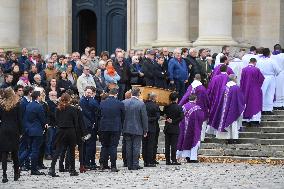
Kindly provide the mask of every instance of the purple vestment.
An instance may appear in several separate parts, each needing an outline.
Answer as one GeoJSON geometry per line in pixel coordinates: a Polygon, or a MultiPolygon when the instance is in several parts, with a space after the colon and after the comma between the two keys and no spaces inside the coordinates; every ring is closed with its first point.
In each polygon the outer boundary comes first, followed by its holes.
{"type": "Polygon", "coordinates": [[[226,132],[226,128],[229,126],[240,117],[243,112],[245,107],[244,98],[243,94],[239,86],[235,85],[237,84],[231,81],[227,84],[224,90],[223,99],[222,97],[222,102],[218,108],[222,110],[221,112],[220,123],[218,127],[213,127],[216,129],[221,132],[226,132]],[[227,85],[229,84],[234,84],[230,86],[229,86],[227,85]]]}
{"type": "MultiPolygon", "coordinates": [[[[215,68],[214,69],[213,73],[212,74],[212,78],[211,76],[212,80],[215,76],[222,74],[221,73],[220,69],[222,65],[223,65],[225,64],[221,64],[219,65],[215,68]]],[[[229,67],[227,65],[227,73],[228,75],[233,74],[234,74],[233,70],[229,67]]]]}
{"type": "Polygon", "coordinates": [[[220,106],[220,105],[224,91],[224,88],[227,83],[229,79],[227,74],[225,73],[221,73],[221,74],[214,77],[210,82],[208,88],[209,106],[210,107],[209,114],[208,125],[215,128],[215,127],[219,128],[218,127],[220,121],[220,119],[219,115],[221,114],[221,110],[217,108],[220,106]]]}
{"type": "Polygon", "coordinates": [[[246,106],[243,114],[243,118],[246,119],[250,119],[255,115],[262,110],[263,96],[261,88],[265,78],[259,69],[252,65],[246,66],[248,67],[243,68],[241,77],[240,86],[241,89],[244,95],[245,102],[246,106]]]}
{"type": "Polygon", "coordinates": [[[191,94],[195,94],[197,97],[197,99],[196,104],[201,107],[205,115],[205,121],[208,117],[209,111],[209,100],[206,88],[202,85],[200,85],[195,88],[192,87],[192,85],[190,85],[187,90],[185,94],[181,100],[180,99],[179,105],[182,106],[188,102],[190,100],[188,99],[191,94]]]}
{"type": "Polygon", "coordinates": [[[187,102],[183,107],[184,114],[185,116],[183,120],[180,123],[179,128],[180,126],[180,131],[178,139],[177,148],[177,150],[181,151],[185,150],[189,150],[196,146],[200,139],[201,134],[202,126],[204,119],[204,114],[202,110],[199,106],[192,102],[187,102]]]}

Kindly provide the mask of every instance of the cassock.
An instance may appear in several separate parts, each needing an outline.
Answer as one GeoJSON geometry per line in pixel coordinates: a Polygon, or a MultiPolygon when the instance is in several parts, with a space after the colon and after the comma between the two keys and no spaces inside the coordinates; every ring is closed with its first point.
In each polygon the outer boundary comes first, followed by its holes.
{"type": "Polygon", "coordinates": [[[209,100],[206,88],[204,87],[200,81],[196,80],[194,80],[190,86],[188,88],[185,94],[181,100],[180,99],[179,105],[182,106],[187,103],[188,103],[189,100],[188,99],[191,94],[195,94],[197,97],[196,105],[200,106],[204,113],[205,118],[203,124],[202,123],[201,141],[204,141],[205,137],[205,133],[207,126],[207,121],[209,113],[209,100]]]}
{"type": "Polygon", "coordinates": [[[221,52],[222,53],[218,53],[218,55],[216,57],[215,61],[214,70],[219,64],[220,66],[220,59],[223,55],[224,56],[226,55],[224,54],[221,52]]]}
{"type": "Polygon", "coordinates": [[[240,87],[244,95],[245,103],[246,106],[244,111],[243,116],[244,121],[256,121],[260,122],[261,116],[262,106],[262,102],[263,96],[261,88],[264,81],[264,77],[260,70],[252,64],[250,64],[242,70],[241,80],[240,83],[240,87]]]}
{"type": "MultiPolygon", "coordinates": [[[[221,73],[220,68],[223,64],[224,66],[224,63],[220,63],[216,68],[215,66],[213,73],[212,72],[212,77],[211,78],[215,77],[216,75],[220,75],[221,73]]],[[[228,75],[233,74],[235,73],[233,71],[228,65],[227,69],[227,73],[228,75]]]]}
{"type": "Polygon", "coordinates": [[[255,58],[257,61],[259,58],[259,56],[252,53],[247,53],[249,54],[245,54],[242,58],[242,61],[244,65],[244,67],[248,66],[249,63],[251,58],[255,58]]]}
{"type": "Polygon", "coordinates": [[[177,158],[182,158],[189,157],[191,161],[192,160],[197,160],[198,150],[200,143],[201,136],[202,124],[204,120],[204,114],[200,106],[197,105],[193,102],[187,102],[183,107],[184,114],[184,118],[180,123],[180,131],[178,139],[177,150],[177,158]]]}
{"type": "Polygon", "coordinates": [[[214,77],[210,82],[207,90],[209,99],[209,111],[208,126],[206,132],[206,133],[211,134],[216,134],[216,129],[213,128],[218,128],[218,125],[220,121],[220,117],[219,116],[221,112],[220,113],[221,110],[217,108],[221,102],[222,97],[225,85],[226,85],[229,79],[227,73],[223,72],[221,74],[214,77]]]}
{"type": "Polygon", "coordinates": [[[233,81],[229,81],[226,85],[223,96],[222,101],[217,109],[221,109],[221,116],[219,124],[217,129],[216,138],[223,139],[238,139],[239,134],[239,130],[242,125],[242,114],[244,110],[245,106],[243,93],[242,92],[239,86],[233,81]]]}
{"type": "Polygon", "coordinates": [[[273,103],[276,87],[276,77],[281,71],[275,60],[269,57],[261,56],[258,61],[256,65],[256,67],[258,67],[263,75],[264,75],[265,79],[262,86],[263,98],[263,104],[262,111],[270,111],[270,113],[273,109],[273,103]]]}
{"type": "Polygon", "coordinates": [[[240,84],[240,80],[243,67],[244,69],[244,65],[243,61],[238,58],[235,58],[229,63],[228,68],[229,66],[237,77],[237,82],[238,80],[237,84],[239,85],[240,84]]]}
{"type": "Polygon", "coordinates": [[[281,70],[279,74],[276,78],[276,91],[275,96],[274,107],[284,107],[284,84],[283,86],[284,78],[284,53],[280,53],[280,54],[270,56],[276,61],[276,62],[278,66],[281,70]]]}

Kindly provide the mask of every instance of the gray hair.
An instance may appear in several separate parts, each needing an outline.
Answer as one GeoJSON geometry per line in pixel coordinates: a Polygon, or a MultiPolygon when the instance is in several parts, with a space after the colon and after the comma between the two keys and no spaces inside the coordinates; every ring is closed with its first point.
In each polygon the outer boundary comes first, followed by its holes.
{"type": "Polygon", "coordinates": [[[140,88],[136,87],[133,87],[131,91],[132,96],[134,96],[139,97],[140,95],[140,88]]]}
{"type": "Polygon", "coordinates": [[[238,77],[234,74],[230,74],[229,76],[229,80],[232,81],[236,80],[237,78],[238,77]]]}
{"type": "Polygon", "coordinates": [[[152,100],[151,101],[155,100],[155,99],[157,96],[157,94],[153,92],[152,92],[148,94],[148,100],[152,100]]]}

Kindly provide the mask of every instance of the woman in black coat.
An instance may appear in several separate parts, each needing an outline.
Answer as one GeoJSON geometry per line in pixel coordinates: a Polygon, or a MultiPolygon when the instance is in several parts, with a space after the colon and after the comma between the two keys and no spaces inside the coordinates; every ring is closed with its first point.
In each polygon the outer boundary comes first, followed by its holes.
{"type": "Polygon", "coordinates": [[[48,174],[53,177],[57,177],[59,175],[56,175],[55,171],[55,167],[57,160],[61,153],[63,149],[68,148],[69,148],[70,152],[70,166],[69,173],[70,171],[70,176],[78,176],[78,172],[76,172],[75,167],[75,147],[77,142],[76,137],[76,128],[78,128],[78,109],[73,106],[71,106],[70,102],[71,98],[69,94],[65,93],[63,93],[58,104],[58,106],[56,110],[55,117],[57,127],[57,131],[54,144],[55,146],[55,151],[52,158],[51,167],[48,174]]]}
{"type": "Polygon", "coordinates": [[[0,129],[0,153],[2,156],[2,163],[3,177],[2,182],[4,183],[8,182],[6,171],[7,171],[7,157],[9,152],[11,152],[14,166],[14,180],[16,181],[20,178],[19,168],[18,151],[20,136],[22,132],[21,121],[21,114],[19,102],[19,98],[15,94],[12,88],[8,88],[4,90],[2,98],[0,102],[0,118],[1,122],[0,129]]]}

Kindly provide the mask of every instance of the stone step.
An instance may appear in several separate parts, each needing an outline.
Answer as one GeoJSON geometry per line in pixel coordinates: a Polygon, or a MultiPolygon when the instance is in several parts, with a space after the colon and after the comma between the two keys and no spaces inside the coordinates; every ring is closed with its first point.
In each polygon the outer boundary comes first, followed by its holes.
{"type": "MultiPolygon", "coordinates": [[[[284,139],[266,139],[250,138],[239,138],[241,139],[237,139],[236,142],[238,144],[256,144],[273,145],[284,145],[284,139]]],[[[228,142],[225,140],[213,138],[205,138],[205,143],[219,143],[224,144],[228,142]]]]}
{"type": "MultiPolygon", "coordinates": [[[[273,111],[274,115],[284,115],[284,110],[275,110],[273,111]]],[[[268,116],[270,116],[269,114],[268,116]]]]}
{"type": "Polygon", "coordinates": [[[257,163],[268,163],[275,162],[273,163],[277,164],[277,162],[283,163],[284,159],[284,158],[270,157],[258,157],[236,156],[209,156],[199,155],[198,157],[201,162],[205,160],[211,160],[208,162],[221,163],[228,162],[232,162],[237,163],[235,162],[242,163],[256,163],[257,160],[257,163]]]}
{"type": "Polygon", "coordinates": [[[241,131],[244,132],[253,132],[268,133],[284,133],[284,127],[257,127],[251,126],[247,126],[245,127],[241,127],[241,131]]]}
{"type": "Polygon", "coordinates": [[[284,133],[268,133],[252,132],[240,132],[239,135],[240,138],[253,138],[268,139],[284,139],[284,133]]]}
{"type": "Polygon", "coordinates": [[[199,154],[203,155],[216,156],[234,156],[259,157],[278,157],[284,158],[284,152],[282,151],[266,151],[241,149],[237,150],[233,149],[200,149],[199,152],[199,154]]]}
{"type": "Polygon", "coordinates": [[[284,127],[284,121],[264,121],[260,123],[261,127],[284,127]]]}
{"type": "Polygon", "coordinates": [[[266,145],[248,144],[229,144],[211,143],[201,143],[201,149],[236,149],[234,150],[241,149],[254,150],[271,151],[284,151],[284,145],[266,145]]]}
{"type": "Polygon", "coordinates": [[[270,121],[268,120],[273,121],[284,121],[284,115],[262,115],[261,118],[263,121],[270,121]]]}

